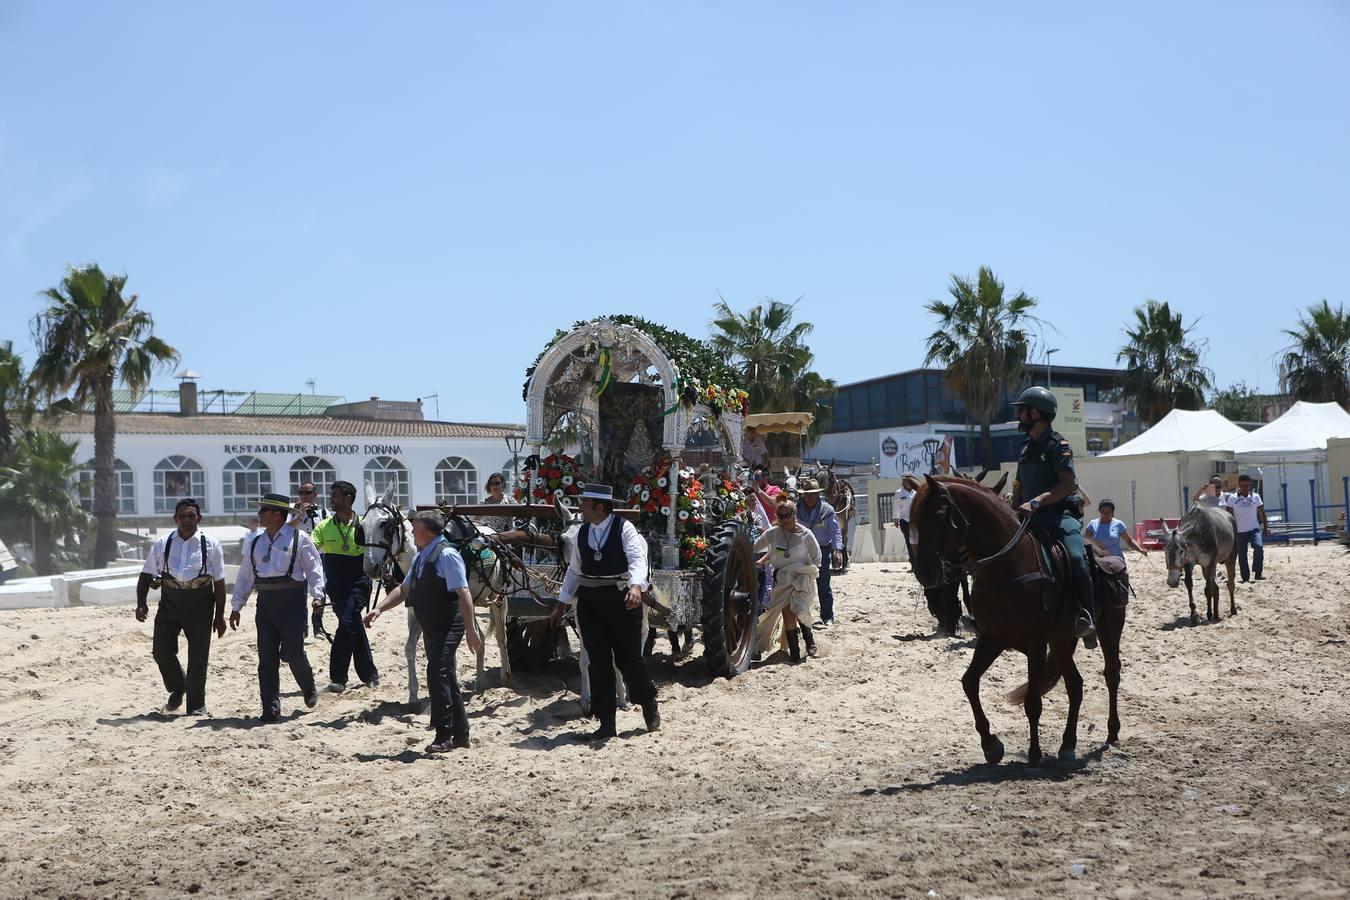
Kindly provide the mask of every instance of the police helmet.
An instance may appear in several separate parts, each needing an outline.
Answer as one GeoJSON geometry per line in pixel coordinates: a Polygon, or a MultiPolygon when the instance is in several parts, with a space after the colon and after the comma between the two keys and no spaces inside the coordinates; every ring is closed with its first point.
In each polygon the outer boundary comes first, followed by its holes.
{"type": "Polygon", "coordinates": [[[1036,409],[1052,418],[1057,414],[1057,401],[1054,395],[1047,389],[1041,386],[1031,386],[1024,390],[1013,404],[1013,408],[1024,407],[1036,409]]]}

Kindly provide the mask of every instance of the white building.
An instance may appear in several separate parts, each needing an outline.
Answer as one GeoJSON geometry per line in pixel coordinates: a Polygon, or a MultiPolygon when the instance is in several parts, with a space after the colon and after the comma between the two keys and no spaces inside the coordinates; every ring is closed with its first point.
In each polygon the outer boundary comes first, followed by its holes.
{"type": "MultiPolygon", "coordinates": [[[[478,502],[484,496],[487,477],[494,472],[506,473],[511,484],[512,455],[504,438],[524,433],[521,425],[423,421],[418,405],[373,400],[328,409],[343,415],[264,415],[196,413],[195,392],[186,391],[179,412],[130,412],[117,414],[116,459],[119,516],[128,532],[144,525],[162,525],[181,497],[197,498],[206,519],[213,523],[243,522],[254,515],[260,494],[274,491],[296,497],[299,484],[314,481],[325,504],[329,485],[343,479],[358,487],[370,480],[380,492],[391,482],[397,483],[396,499],[405,509],[421,504],[478,502]]],[[[79,442],[78,460],[93,464],[94,422],[92,414],[63,419],[58,427],[65,439],[79,442]]],[[[91,468],[82,472],[77,488],[83,506],[92,510],[93,476],[91,468]]]]}

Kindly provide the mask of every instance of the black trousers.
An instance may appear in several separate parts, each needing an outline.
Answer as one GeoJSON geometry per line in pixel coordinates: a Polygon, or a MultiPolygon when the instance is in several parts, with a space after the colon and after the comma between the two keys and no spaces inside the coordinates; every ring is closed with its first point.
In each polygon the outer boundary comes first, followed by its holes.
{"type": "Polygon", "coordinates": [[[303,693],[307,695],[315,692],[315,680],[304,646],[307,620],[308,602],[304,582],[296,582],[296,587],[283,590],[259,592],[255,617],[259,658],[258,672],[261,704],[264,713],[280,714],[280,689],[279,668],[282,658],[288,663],[294,678],[303,693]]]}
{"type": "Polygon", "coordinates": [[[185,689],[188,712],[199,709],[205,705],[205,688],[214,614],[214,587],[209,585],[199,589],[185,590],[163,587],[154,622],[152,655],[159,668],[165,688],[171,693],[185,689]],[[178,657],[178,640],[180,632],[186,636],[188,648],[188,664],[186,676],[178,657]]]}
{"type": "Polygon", "coordinates": [[[643,706],[656,698],[656,690],[642,653],[642,608],[626,608],[623,591],[605,588],[585,588],[580,591],[577,606],[577,621],[588,657],[593,712],[602,726],[615,727],[617,701],[614,668],[618,668],[624,679],[631,699],[643,706]]]}
{"type": "Polygon", "coordinates": [[[455,654],[465,634],[465,624],[456,604],[422,603],[414,608],[416,617],[422,629],[424,646],[427,657],[427,682],[432,701],[432,721],[438,741],[450,737],[460,741],[468,741],[469,727],[462,694],[457,679],[455,654]]]}
{"type": "Polygon", "coordinates": [[[372,592],[371,580],[363,575],[353,579],[334,577],[328,581],[327,590],[337,622],[331,648],[330,663],[330,681],[346,685],[350,666],[354,663],[356,674],[362,683],[368,684],[377,678],[378,674],[362,617],[372,592]]]}

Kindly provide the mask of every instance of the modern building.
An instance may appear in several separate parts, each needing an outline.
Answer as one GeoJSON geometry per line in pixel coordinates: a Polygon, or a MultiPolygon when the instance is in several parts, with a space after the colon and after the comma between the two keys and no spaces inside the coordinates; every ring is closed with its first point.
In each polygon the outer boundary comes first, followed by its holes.
{"type": "MultiPolygon", "coordinates": [[[[840,386],[833,400],[833,417],[828,429],[808,454],[813,457],[832,458],[853,463],[866,463],[877,458],[880,431],[902,431],[952,435],[956,442],[956,458],[963,469],[979,459],[979,432],[960,397],[948,385],[944,369],[916,369],[840,386]]],[[[1078,388],[1084,391],[1087,440],[1093,450],[1109,450],[1138,432],[1138,424],[1120,403],[1104,399],[1121,384],[1122,369],[1055,366],[1049,376],[1053,387],[1078,388]]],[[[1003,391],[992,429],[995,461],[1015,460],[1024,440],[1017,430],[1011,403],[1025,384],[1012,391],[1003,391]]],[[[1047,380],[1034,373],[1027,383],[1045,384],[1047,380]]]]}
{"type": "MultiPolygon", "coordinates": [[[[487,475],[497,471],[512,475],[513,457],[504,438],[524,433],[521,425],[424,421],[419,402],[371,400],[345,404],[340,397],[222,391],[200,396],[208,402],[199,410],[196,384],[186,379],[177,393],[176,409],[168,411],[170,391],[133,397],[122,391],[116,397],[118,514],[127,532],[163,526],[179,498],[197,498],[208,524],[244,524],[255,512],[259,495],[274,491],[296,497],[299,484],[312,480],[324,498],[333,481],[371,482],[380,493],[394,483],[396,501],[406,508],[421,504],[478,502],[484,494],[487,475]]],[[[65,438],[79,442],[78,459],[88,463],[75,486],[82,505],[93,510],[94,416],[85,413],[64,418],[57,427],[65,438]]]]}

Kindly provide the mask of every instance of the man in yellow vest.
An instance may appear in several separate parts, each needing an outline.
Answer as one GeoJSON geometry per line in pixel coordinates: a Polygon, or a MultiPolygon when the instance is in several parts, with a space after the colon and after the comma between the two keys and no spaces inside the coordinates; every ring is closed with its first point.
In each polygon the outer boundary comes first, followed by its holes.
{"type": "Polygon", "coordinates": [[[379,678],[362,618],[371,595],[372,583],[364,569],[365,539],[353,508],[356,492],[354,485],[346,481],[336,481],[330,489],[331,515],[314,526],[311,537],[322,558],[327,594],[337,619],[336,632],[332,638],[329,692],[340,693],[346,689],[350,664],[354,662],[357,676],[362,683],[373,687],[378,685],[379,678]]]}

